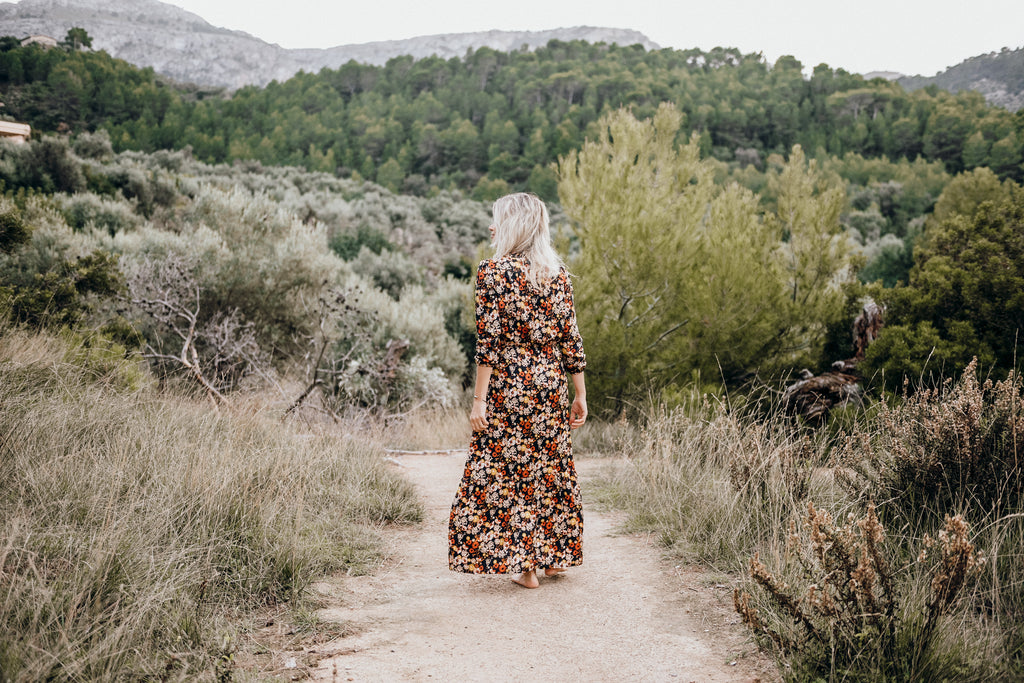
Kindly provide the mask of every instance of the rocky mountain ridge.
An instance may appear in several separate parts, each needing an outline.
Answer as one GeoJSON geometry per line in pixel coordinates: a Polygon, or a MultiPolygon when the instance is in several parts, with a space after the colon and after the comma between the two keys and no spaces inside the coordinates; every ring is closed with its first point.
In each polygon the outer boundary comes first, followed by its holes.
{"type": "Polygon", "coordinates": [[[583,26],[542,31],[500,31],[424,36],[410,39],[347,45],[323,49],[286,49],[246,33],[213,26],[197,15],[158,0],[23,0],[18,3],[0,3],[0,34],[22,37],[38,33],[61,39],[72,26],[85,28],[93,40],[93,48],[106,50],[109,54],[142,67],[151,67],[157,72],[178,81],[233,89],[247,85],[263,86],[273,80],[285,80],[301,70],[315,72],[325,67],[336,68],[350,60],[381,65],[394,56],[409,55],[419,58],[435,55],[445,58],[462,57],[467,50],[488,47],[502,51],[545,46],[551,39],[643,45],[647,50],[660,47],[638,31],[583,26]]]}
{"type": "Polygon", "coordinates": [[[1013,50],[1004,47],[1001,51],[972,57],[932,77],[912,76],[902,76],[896,80],[908,90],[915,90],[932,84],[955,93],[961,90],[973,90],[982,94],[988,103],[1004,107],[1011,111],[1017,111],[1024,108],[1024,47],[1013,50]]]}

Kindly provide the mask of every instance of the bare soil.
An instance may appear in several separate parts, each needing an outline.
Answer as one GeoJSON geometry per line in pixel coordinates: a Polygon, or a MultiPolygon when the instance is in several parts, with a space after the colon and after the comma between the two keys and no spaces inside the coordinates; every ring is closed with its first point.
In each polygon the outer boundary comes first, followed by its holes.
{"type": "Polygon", "coordinates": [[[530,591],[512,583],[509,576],[482,576],[451,573],[447,568],[447,518],[465,461],[465,452],[445,455],[404,455],[392,460],[419,488],[426,508],[423,524],[387,531],[390,560],[374,576],[338,576],[315,586],[328,606],[319,612],[320,619],[338,624],[339,632],[351,634],[297,653],[305,672],[317,680],[346,681],[751,681],[776,679],[772,663],[759,653],[731,607],[731,579],[676,565],[664,558],[646,535],[617,533],[624,517],[586,504],[587,480],[612,463],[605,459],[577,458],[577,466],[584,483],[585,509],[584,565],[557,577],[541,578],[541,588],[530,591]]]}

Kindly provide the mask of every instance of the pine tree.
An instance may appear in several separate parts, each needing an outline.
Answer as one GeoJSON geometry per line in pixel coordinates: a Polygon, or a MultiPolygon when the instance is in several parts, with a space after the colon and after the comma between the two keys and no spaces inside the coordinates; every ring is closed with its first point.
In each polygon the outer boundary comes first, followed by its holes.
{"type": "Polygon", "coordinates": [[[614,411],[652,392],[699,377],[737,381],[754,372],[804,360],[824,343],[824,327],[840,313],[843,302],[840,287],[849,276],[846,242],[838,218],[845,201],[843,189],[813,163],[807,163],[799,146],[771,181],[778,213],[766,213],[757,195],[735,184],[722,189],[714,185],[711,162],[701,159],[697,135],[681,146],[675,142],[683,117],[671,104],[662,104],[652,119],[640,121],[623,109],[602,118],[599,137],[559,160],[559,194],[579,239],[580,251],[571,264],[577,276],[577,311],[588,354],[588,369],[595,408],[614,411]]]}

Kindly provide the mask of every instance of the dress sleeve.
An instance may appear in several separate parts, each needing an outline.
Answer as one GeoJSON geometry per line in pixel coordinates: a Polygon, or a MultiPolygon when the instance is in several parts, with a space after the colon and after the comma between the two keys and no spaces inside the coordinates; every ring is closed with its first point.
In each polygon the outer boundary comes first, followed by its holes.
{"type": "Polygon", "coordinates": [[[481,262],[478,269],[475,290],[476,342],[474,360],[477,365],[493,367],[498,363],[498,341],[501,330],[497,291],[497,274],[492,261],[485,260],[481,262]]]}
{"type": "Polygon", "coordinates": [[[570,374],[576,374],[583,371],[586,366],[586,361],[582,338],[578,328],[573,298],[572,284],[564,270],[561,276],[564,282],[567,310],[562,326],[560,341],[560,347],[563,366],[566,372],[570,374]]]}

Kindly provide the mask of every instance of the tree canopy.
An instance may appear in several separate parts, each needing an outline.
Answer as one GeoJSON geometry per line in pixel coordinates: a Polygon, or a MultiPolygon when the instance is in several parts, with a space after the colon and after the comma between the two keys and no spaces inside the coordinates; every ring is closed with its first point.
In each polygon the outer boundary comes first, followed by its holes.
{"type": "Polygon", "coordinates": [[[777,208],[768,212],[753,192],[734,183],[716,186],[710,161],[700,159],[698,135],[679,146],[676,142],[683,116],[673,105],[663,104],[651,119],[639,120],[624,109],[602,118],[598,136],[559,160],[559,194],[579,240],[579,254],[570,264],[578,276],[577,297],[582,331],[588,346],[592,396],[610,410],[653,390],[701,376],[706,382],[735,381],[759,370],[771,370],[812,357],[824,340],[824,328],[841,314],[843,298],[839,285],[848,278],[848,246],[838,218],[845,199],[840,182],[807,160],[797,145],[786,163],[769,177],[777,208]]]}
{"type": "Polygon", "coordinates": [[[953,214],[937,226],[917,254],[908,284],[875,294],[888,305],[888,322],[875,344],[868,348],[866,371],[884,371],[891,387],[897,387],[904,376],[950,375],[958,372],[975,356],[981,368],[999,377],[1019,365],[1018,351],[1024,326],[1024,189],[1012,187],[1005,198],[982,201],[968,213],[953,214]]]}
{"type": "Polygon", "coordinates": [[[908,94],[899,85],[820,65],[806,78],[798,61],[786,56],[769,65],[763,57],[726,49],[645,51],[642,47],[554,41],[534,52],[479,49],[460,59],[398,57],[381,67],[354,63],[228,94],[167,83],[148,69],[137,69],[104,53],[8,46],[0,55],[0,82],[8,112],[47,132],[64,125],[74,131],[108,128],[116,151],[191,147],[197,158],[211,163],[253,158],[267,164],[286,164],[364,177],[407,192],[455,186],[470,190],[500,181],[554,198],[550,163],[581,144],[603,114],[627,105],[640,118],[651,116],[662,102],[672,102],[682,115],[681,136],[697,135],[702,156],[760,166],[772,154],[786,154],[797,143],[811,156],[857,154],[861,156],[937,160],[951,173],[986,165],[1002,178],[1023,179],[1024,117],[988,105],[977,92],[950,94],[931,87],[908,94]]]}

